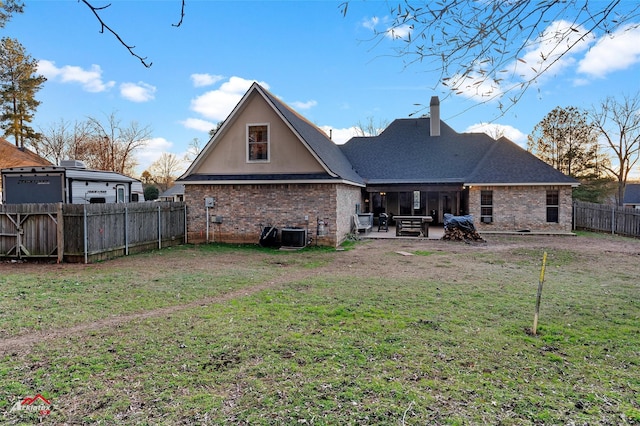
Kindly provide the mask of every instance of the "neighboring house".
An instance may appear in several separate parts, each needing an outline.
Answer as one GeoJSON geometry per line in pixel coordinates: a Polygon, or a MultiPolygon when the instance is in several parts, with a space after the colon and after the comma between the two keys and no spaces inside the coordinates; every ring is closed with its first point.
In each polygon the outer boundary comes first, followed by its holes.
{"type": "Polygon", "coordinates": [[[629,183],[625,186],[625,190],[623,200],[623,207],[629,207],[633,208],[640,209],[640,184],[636,183],[629,183]]]}
{"type": "Polygon", "coordinates": [[[357,212],[387,213],[393,215],[431,215],[436,223],[442,223],[445,213],[474,215],[479,231],[525,231],[570,232],[572,219],[572,188],[579,184],[505,138],[496,141],[485,134],[459,134],[440,120],[440,107],[437,97],[432,98],[430,117],[396,120],[377,137],[354,137],[343,146],[336,145],[320,130],[255,82],[178,182],[185,185],[185,197],[188,207],[188,233],[190,241],[258,242],[262,226],[305,228],[318,245],[339,245],[351,231],[352,215],[357,212]]]}
{"type": "MultiPolygon", "coordinates": [[[[13,144],[2,138],[0,138],[0,169],[14,167],[39,166],[50,166],[52,163],[27,149],[20,149],[13,144]]],[[[0,200],[2,200],[1,194],[2,192],[2,181],[0,176],[0,200]]]]}
{"type": "Polygon", "coordinates": [[[184,197],[185,187],[183,184],[175,184],[170,188],[169,188],[161,194],[159,195],[158,200],[161,201],[180,202],[184,201],[184,197]]]}

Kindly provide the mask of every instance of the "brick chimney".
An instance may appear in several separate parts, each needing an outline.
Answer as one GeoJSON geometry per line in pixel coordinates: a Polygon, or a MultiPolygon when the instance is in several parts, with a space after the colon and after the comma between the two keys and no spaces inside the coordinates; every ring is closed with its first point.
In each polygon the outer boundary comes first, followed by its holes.
{"type": "Polygon", "coordinates": [[[440,104],[438,96],[432,96],[430,102],[430,136],[434,137],[436,136],[440,136],[440,104]]]}

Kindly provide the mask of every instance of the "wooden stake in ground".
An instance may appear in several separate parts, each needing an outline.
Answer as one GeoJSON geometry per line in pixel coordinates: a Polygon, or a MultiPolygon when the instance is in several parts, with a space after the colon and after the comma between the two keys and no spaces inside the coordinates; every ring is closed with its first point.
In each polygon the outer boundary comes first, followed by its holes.
{"type": "Polygon", "coordinates": [[[537,325],[538,321],[540,304],[541,300],[541,295],[544,281],[544,277],[547,255],[546,250],[543,255],[542,265],[540,275],[536,301],[535,311],[532,330],[532,334],[535,335],[537,334],[537,325]]]}

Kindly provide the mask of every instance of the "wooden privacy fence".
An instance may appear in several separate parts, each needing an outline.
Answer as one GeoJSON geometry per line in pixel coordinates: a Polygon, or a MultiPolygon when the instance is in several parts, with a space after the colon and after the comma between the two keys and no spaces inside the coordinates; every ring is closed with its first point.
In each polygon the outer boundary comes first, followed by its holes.
{"type": "Polygon", "coordinates": [[[574,201],[574,229],[584,229],[611,233],[625,236],[640,237],[640,209],[611,205],[607,205],[578,201],[574,201]]]}
{"type": "Polygon", "coordinates": [[[87,263],[108,258],[186,243],[186,207],[184,203],[168,202],[148,202],[143,203],[91,204],[30,204],[0,205],[0,257],[25,258],[31,257],[52,258],[62,261],[87,263]]]}

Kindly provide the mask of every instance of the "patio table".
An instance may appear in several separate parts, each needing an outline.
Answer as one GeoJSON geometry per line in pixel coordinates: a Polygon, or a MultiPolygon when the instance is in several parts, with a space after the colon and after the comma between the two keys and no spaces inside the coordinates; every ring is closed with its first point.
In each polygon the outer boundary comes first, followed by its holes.
{"type": "Polygon", "coordinates": [[[399,236],[407,234],[417,234],[421,237],[428,237],[429,225],[434,219],[430,216],[407,216],[400,215],[392,217],[396,224],[396,236],[399,236]]]}

